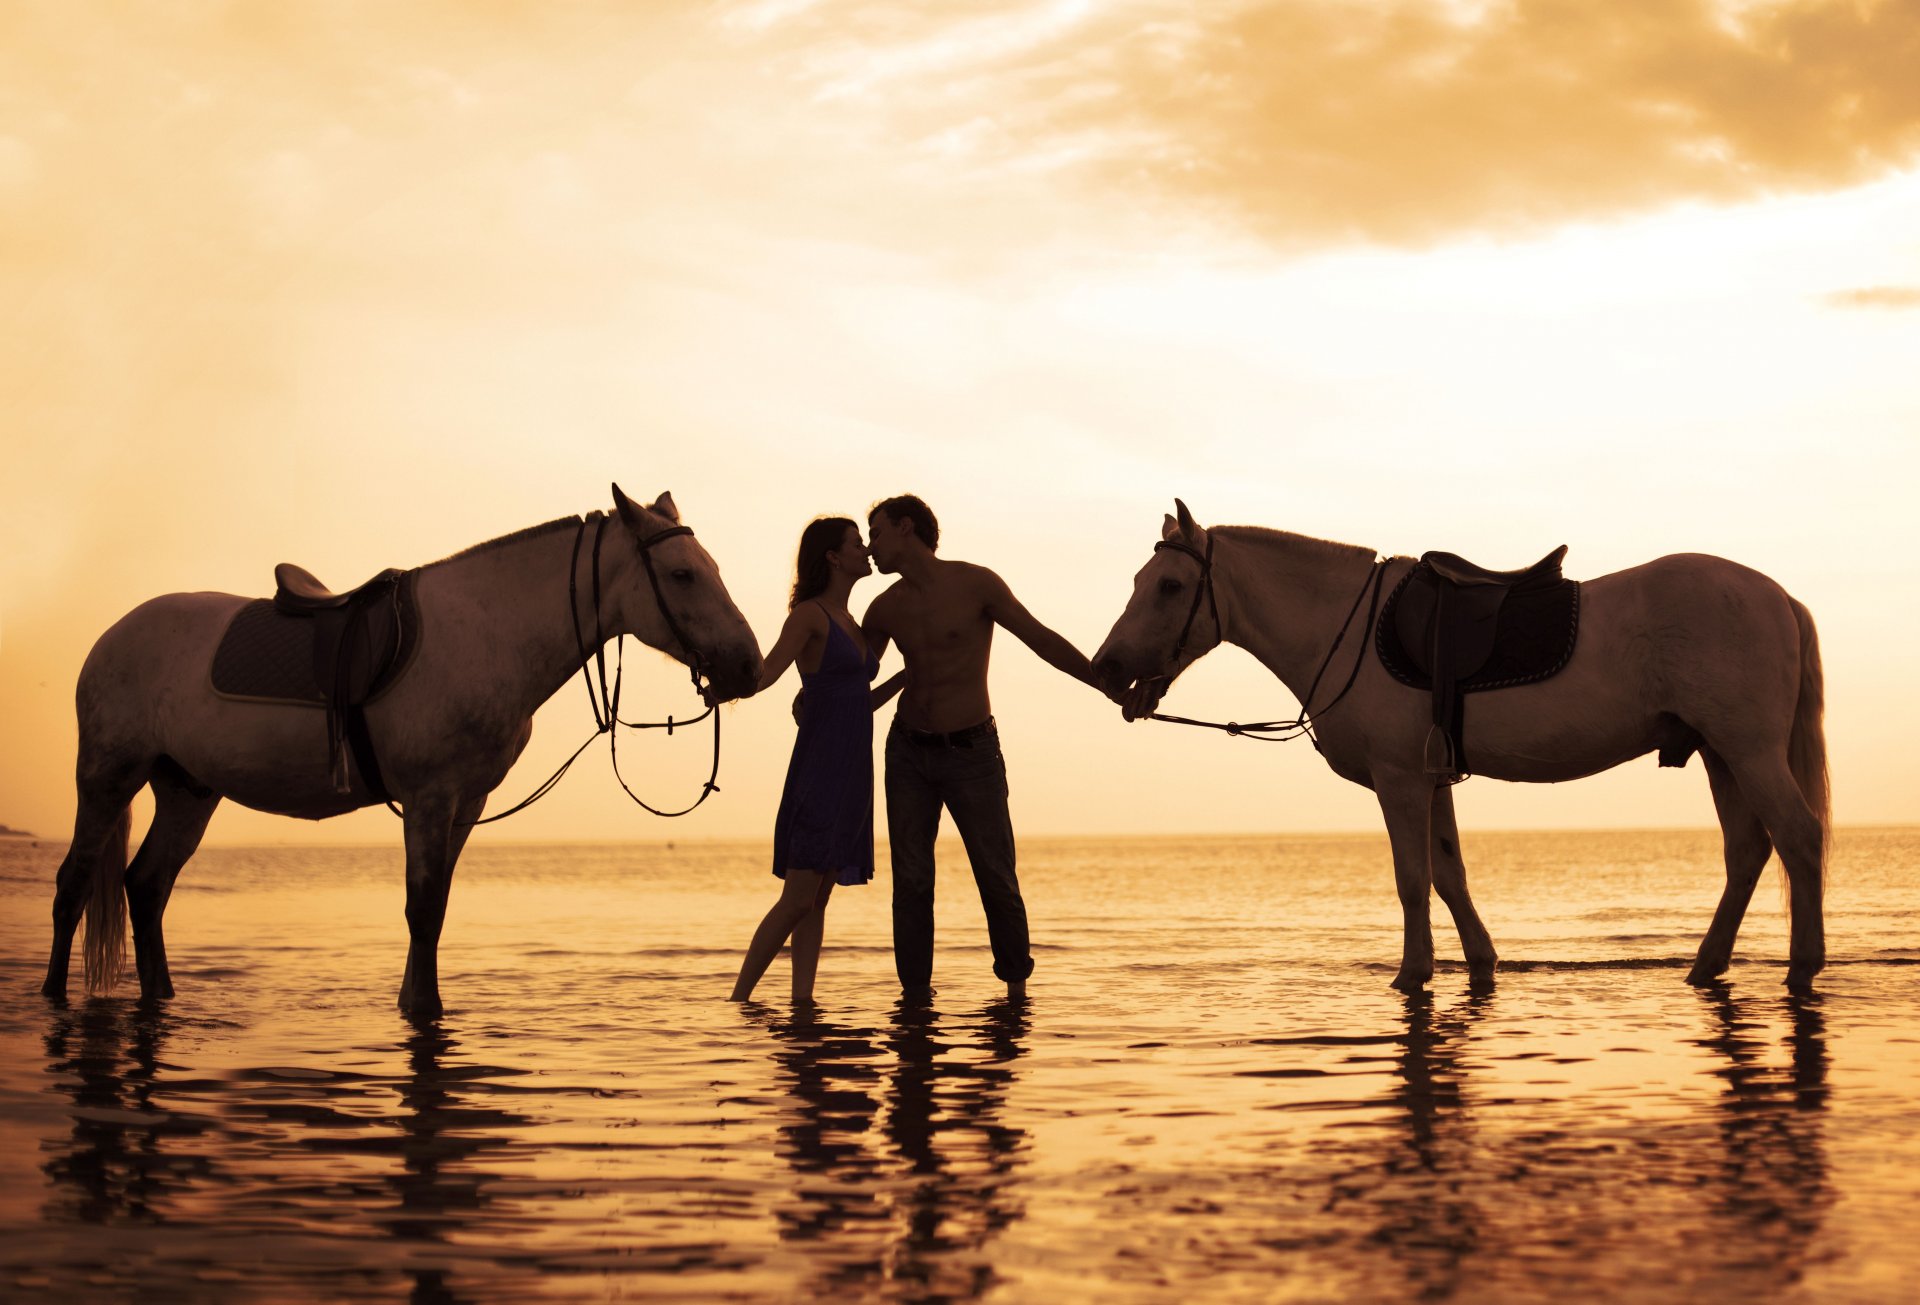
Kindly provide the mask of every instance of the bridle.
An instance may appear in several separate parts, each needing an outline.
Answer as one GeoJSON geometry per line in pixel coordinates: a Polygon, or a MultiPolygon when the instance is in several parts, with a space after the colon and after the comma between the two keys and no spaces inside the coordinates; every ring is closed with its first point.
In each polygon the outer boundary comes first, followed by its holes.
{"type": "MultiPolygon", "coordinates": [[[[1163,722],[1218,729],[1231,735],[1267,742],[1285,742],[1302,736],[1313,737],[1313,722],[1309,707],[1318,685],[1345,637],[1361,599],[1373,593],[1364,629],[1372,629],[1387,560],[1376,558],[1301,700],[1301,710],[1294,720],[1251,723],[1206,721],[1152,712],[1147,718],[1163,722]]],[[[1224,628],[1220,623],[1213,571],[1214,536],[1208,532],[1205,553],[1181,540],[1163,539],[1155,543],[1154,552],[1173,551],[1192,557],[1200,566],[1200,580],[1169,664],[1177,663],[1188,645],[1204,591],[1219,639],[1224,639],[1224,628]]],[[[1316,713],[1323,717],[1344,698],[1353,685],[1365,657],[1365,640],[1343,687],[1316,713]]],[[[1173,672],[1151,679],[1170,682],[1173,672]]]]}
{"type": "Polygon", "coordinates": [[[1184,554],[1194,559],[1201,567],[1201,577],[1170,661],[1178,661],[1188,643],[1198,611],[1203,589],[1218,635],[1224,639],[1224,630],[1220,623],[1213,579],[1212,559],[1214,540],[1209,532],[1205,554],[1185,542],[1171,539],[1163,539],[1154,545],[1154,552],[1172,551],[1184,554]]]}
{"type": "MultiPolygon", "coordinates": [[[[595,732],[526,798],[503,812],[459,825],[489,824],[521,812],[553,790],[577,758],[602,735],[608,736],[610,760],[615,777],[632,801],[654,815],[671,818],[687,815],[719,789],[716,782],[720,761],[720,718],[717,704],[702,683],[702,663],[667,601],[650,551],[666,539],[693,535],[692,527],[677,525],[635,539],[657,606],[688,666],[693,686],[708,704],[706,712],[678,722],[671,716],[660,722],[631,722],[617,716],[624,668],[624,637],[617,641],[614,675],[608,685],[599,562],[609,515],[597,510],[579,519],[570,556],[568,587],[570,621],[596,727],[595,732]],[[670,737],[674,729],[696,724],[712,716],[713,722],[712,766],[700,794],[688,807],[675,811],[663,811],[648,804],[633,791],[620,772],[617,756],[617,726],[640,730],[665,729],[670,737]],[[594,530],[590,561],[594,644],[589,650],[582,625],[578,589],[580,558],[589,523],[594,530]],[[598,685],[596,689],[594,669],[597,665],[598,685]]],[[[389,799],[385,804],[397,817],[405,814],[389,799]]]]}
{"type": "MultiPolygon", "coordinates": [[[[574,542],[569,570],[569,598],[570,616],[596,726],[595,737],[608,734],[610,762],[616,779],[632,801],[655,816],[673,818],[689,814],[719,789],[716,782],[720,761],[720,717],[717,703],[702,683],[702,662],[667,601],[650,551],[669,538],[694,536],[691,527],[678,524],[648,535],[634,537],[657,606],[688,667],[693,688],[708,704],[705,713],[679,722],[670,716],[663,722],[629,722],[617,717],[624,667],[624,636],[616,642],[616,666],[610,690],[607,679],[600,582],[600,555],[609,516],[597,510],[582,520],[574,542]],[[624,725],[631,729],[665,729],[670,737],[674,729],[697,723],[711,716],[713,722],[712,765],[699,796],[687,807],[671,812],[653,807],[632,790],[621,774],[617,757],[617,726],[624,725]],[[589,518],[595,522],[591,569],[595,638],[591,657],[580,626],[577,587],[579,557],[589,518]],[[598,664],[598,691],[588,667],[598,664]]],[[[550,783],[566,771],[565,764],[550,783]]]]}

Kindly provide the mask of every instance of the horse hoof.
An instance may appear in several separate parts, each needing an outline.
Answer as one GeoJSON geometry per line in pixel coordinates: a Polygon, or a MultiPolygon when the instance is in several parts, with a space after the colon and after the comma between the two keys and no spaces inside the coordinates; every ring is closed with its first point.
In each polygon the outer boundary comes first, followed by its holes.
{"type": "Polygon", "coordinates": [[[1477,995],[1489,994],[1495,989],[1496,964],[1491,962],[1469,965],[1469,993],[1477,995]]]}
{"type": "Polygon", "coordinates": [[[1395,989],[1409,995],[1419,994],[1425,990],[1430,975],[1416,975],[1403,971],[1393,980],[1391,986],[1395,989]]]}
{"type": "Polygon", "coordinates": [[[1814,991],[1813,979],[1818,970],[1814,968],[1795,966],[1790,966],[1787,974],[1786,985],[1790,992],[1800,995],[1809,995],[1814,991]]]}
{"type": "Polygon", "coordinates": [[[1687,975],[1686,982],[1692,986],[1702,988],[1712,987],[1718,984],[1727,968],[1725,964],[1716,966],[1703,962],[1696,962],[1687,975]]]}

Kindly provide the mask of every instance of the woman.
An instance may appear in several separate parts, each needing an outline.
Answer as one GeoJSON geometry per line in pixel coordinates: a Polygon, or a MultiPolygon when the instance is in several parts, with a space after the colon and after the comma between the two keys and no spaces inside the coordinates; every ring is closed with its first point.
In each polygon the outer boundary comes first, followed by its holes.
{"type": "Polygon", "coordinates": [[[745,1001],[784,942],[792,937],[792,995],[795,1006],[810,1004],[824,928],[824,911],[834,885],[867,883],[873,876],[872,791],[872,712],[900,690],[904,671],[877,688],[869,688],[879,668],[847,606],[851,588],[872,570],[856,523],[832,516],[812,521],[801,535],[788,620],[766,659],[756,693],[776,684],[790,663],[799,663],[802,680],[799,727],[775,827],[772,874],[784,880],[783,892],[757,929],[742,964],[731,999],[745,1001]]]}

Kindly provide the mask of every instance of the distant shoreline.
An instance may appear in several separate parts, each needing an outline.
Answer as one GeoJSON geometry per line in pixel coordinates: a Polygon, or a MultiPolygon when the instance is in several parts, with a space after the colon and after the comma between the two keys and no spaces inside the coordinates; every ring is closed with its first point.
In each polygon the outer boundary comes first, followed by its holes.
{"type": "MultiPolygon", "coordinates": [[[[1219,840],[1295,840],[1386,839],[1385,829],[1317,831],[1231,831],[1195,833],[1055,834],[1020,835],[1021,843],[1219,840]]],[[[675,839],[590,838],[580,839],[494,839],[469,844],[469,851],[482,847],[678,847],[683,849],[746,846],[769,843],[771,837],[690,837],[675,839]]],[[[1485,835],[1550,835],[1679,834],[1690,833],[1720,837],[1718,825],[1703,825],[1587,828],[1575,827],[1486,829],[1473,832],[1485,835]]],[[[392,841],[207,841],[202,849],[241,850],[283,849],[346,850],[398,849],[398,835],[392,841]]],[[[1916,829],[1920,822],[1837,824],[1834,832],[1916,829]]],[[[942,841],[958,841],[957,835],[942,830],[942,841]]],[[[878,831],[878,847],[885,848],[885,832],[878,831]]]]}
{"type": "MultiPolygon", "coordinates": [[[[1022,843],[1105,842],[1175,842],[1188,841],[1297,840],[1386,839],[1384,829],[1312,831],[1231,831],[1196,833],[1046,834],[1022,835],[1022,843]]],[[[751,846],[769,843],[768,837],[694,837],[675,839],[499,839],[471,845],[469,851],[486,845],[496,848],[556,847],[630,847],[694,849],[751,846]]],[[[1519,828],[1479,830],[1476,834],[1501,836],[1651,834],[1689,833],[1719,837],[1720,831],[1715,825],[1594,828],[1519,828]]],[[[207,841],[201,850],[394,850],[400,846],[397,835],[392,841],[207,841]]],[[[1920,822],[1837,824],[1834,832],[1920,829],[1920,822]]],[[[29,832],[0,825],[0,839],[50,842],[29,832]]],[[[943,831],[942,841],[957,841],[957,836],[943,831]]]]}

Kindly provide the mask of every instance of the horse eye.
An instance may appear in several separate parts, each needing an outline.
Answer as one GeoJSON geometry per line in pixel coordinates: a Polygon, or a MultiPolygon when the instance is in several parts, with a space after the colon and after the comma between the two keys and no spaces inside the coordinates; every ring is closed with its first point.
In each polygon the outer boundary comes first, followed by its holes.
{"type": "Polygon", "coordinates": [[[691,585],[694,581],[694,574],[690,568],[679,568],[671,571],[671,578],[676,582],[682,585],[691,585]]]}
{"type": "Polygon", "coordinates": [[[1171,596],[1180,592],[1184,586],[1181,581],[1171,578],[1163,578],[1158,585],[1162,595],[1171,596]]]}

